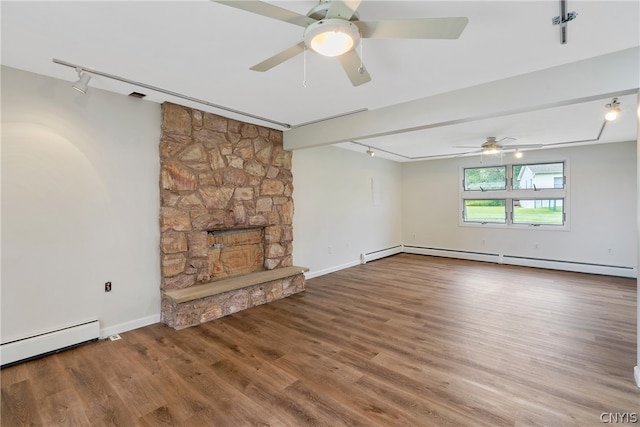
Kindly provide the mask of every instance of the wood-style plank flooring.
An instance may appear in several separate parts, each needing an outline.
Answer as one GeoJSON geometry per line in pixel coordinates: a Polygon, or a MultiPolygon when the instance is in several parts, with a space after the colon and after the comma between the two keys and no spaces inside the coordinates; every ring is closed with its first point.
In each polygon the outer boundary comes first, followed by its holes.
{"type": "Polygon", "coordinates": [[[40,425],[117,426],[344,426],[603,426],[602,413],[640,413],[640,391],[633,382],[633,368],[636,363],[636,280],[403,254],[307,280],[307,292],[178,332],[159,323],[122,334],[122,341],[106,340],[1,370],[1,426],[40,425]]]}

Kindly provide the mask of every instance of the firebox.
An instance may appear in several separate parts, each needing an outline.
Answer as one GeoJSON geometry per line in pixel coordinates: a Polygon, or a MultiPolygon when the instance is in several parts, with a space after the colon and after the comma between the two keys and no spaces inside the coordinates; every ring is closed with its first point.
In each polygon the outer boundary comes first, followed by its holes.
{"type": "Polygon", "coordinates": [[[208,235],[209,247],[209,253],[208,255],[210,275],[212,280],[264,270],[264,228],[260,228],[216,230],[209,231],[208,235]]]}

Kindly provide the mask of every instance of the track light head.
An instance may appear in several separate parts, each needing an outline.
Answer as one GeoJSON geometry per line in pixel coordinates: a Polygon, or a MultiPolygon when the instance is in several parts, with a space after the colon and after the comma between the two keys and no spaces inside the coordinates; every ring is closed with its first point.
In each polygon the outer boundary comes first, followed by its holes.
{"type": "Polygon", "coordinates": [[[607,111],[605,115],[605,120],[610,121],[614,120],[617,118],[621,111],[620,107],[620,103],[618,102],[618,98],[613,98],[612,102],[611,103],[606,105],[607,111]]]}
{"type": "Polygon", "coordinates": [[[72,88],[84,94],[88,91],[88,84],[91,78],[91,75],[79,68],[76,69],[79,79],[73,83],[72,88]]]}
{"type": "Polygon", "coordinates": [[[375,155],[375,153],[369,146],[368,149],[366,152],[369,156],[374,157],[375,155]]]}

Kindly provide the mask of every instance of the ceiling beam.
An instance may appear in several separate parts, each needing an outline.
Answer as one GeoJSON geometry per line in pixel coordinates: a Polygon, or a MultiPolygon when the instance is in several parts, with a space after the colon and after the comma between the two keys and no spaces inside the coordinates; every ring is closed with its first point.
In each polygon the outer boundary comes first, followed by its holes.
{"type": "Polygon", "coordinates": [[[386,107],[310,124],[285,131],[283,139],[285,149],[293,150],[390,135],[543,109],[634,93],[640,88],[640,46],[613,53],[471,87],[457,90],[386,107]]]}

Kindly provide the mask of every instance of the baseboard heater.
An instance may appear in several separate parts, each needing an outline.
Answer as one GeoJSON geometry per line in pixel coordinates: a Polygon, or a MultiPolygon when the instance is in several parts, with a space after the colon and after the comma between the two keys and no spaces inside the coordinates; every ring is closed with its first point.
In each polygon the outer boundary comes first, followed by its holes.
{"type": "Polygon", "coordinates": [[[366,264],[367,262],[379,259],[393,255],[398,254],[403,252],[403,245],[398,245],[391,247],[366,253],[362,253],[360,257],[361,259],[361,264],[366,264]]]}
{"type": "Polygon", "coordinates": [[[582,262],[526,257],[502,254],[478,252],[427,247],[404,245],[404,252],[406,253],[455,258],[496,263],[568,271],[572,271],[593,274],[598,274],[633,278],[637,278],[637,269],[633,267],[601,264],[582,262]]]}
{"type": "Polygon", "coordinates": [[[501,262],[501,258],[500,254],[492,253],[458,250],[438,248],[418,246],[406,245],[404,247],[404,252],[414,254],[436,256],[464,259],[469,260],[490,262],[494,262],[498,263],[501,262]]]}
{"type": "Polygon", "coordinates": [[[61,351],[84,343],[98,340],[100,335],[99,320],[92,320],[78,324],[7,342],[0,345],[0,361],[1,367],[6,367],[21,362],[61,351]]]}

